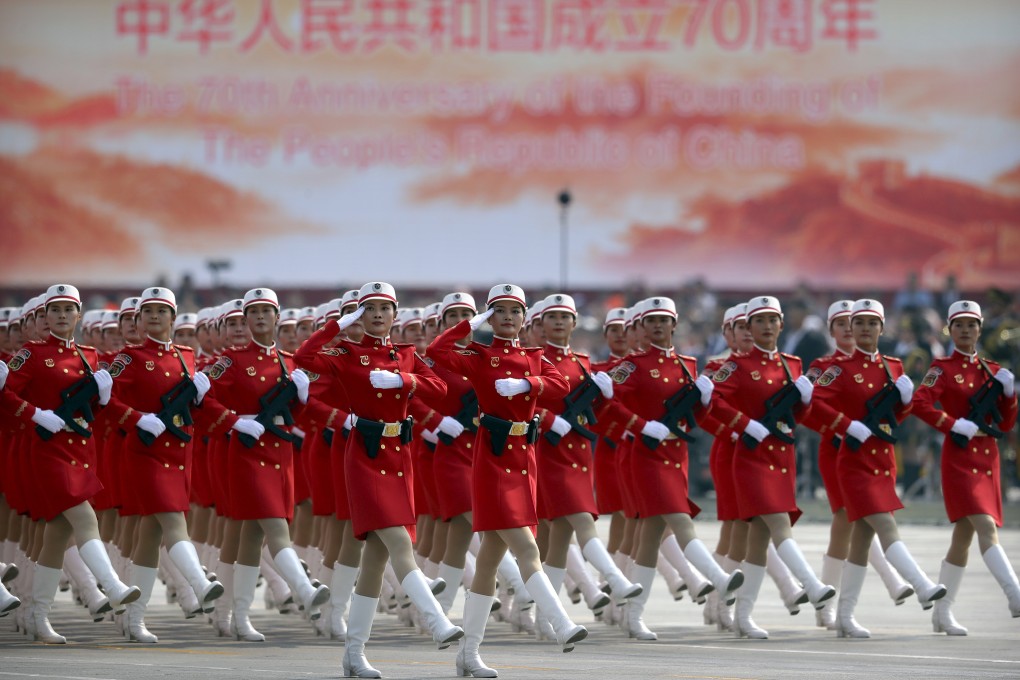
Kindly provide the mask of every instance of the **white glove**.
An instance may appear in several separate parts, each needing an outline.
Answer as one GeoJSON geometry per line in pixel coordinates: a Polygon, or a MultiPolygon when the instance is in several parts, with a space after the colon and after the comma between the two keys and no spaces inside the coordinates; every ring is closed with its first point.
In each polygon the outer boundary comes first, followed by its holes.
{"type": "Polygon", "coordinates": [[[901,400],[903,404],[909,404],[912,399],[914,388],[912,381],[907,375],[902,375],[896,380],[895,385],[899,391],[901,396],[901,400]]]}
{"type": "Polygon", "coordinates": [[[373,387],[380,389],[397,389],[403,387],[403,380],[402,376],[394,372],[386,370],[379,370],[370,372],[370,381],[373,387]]]}
{"type": "Polygon", "coordinates": [[[592,375],[592,380],[599,388],[605,399],[612,399],[614,394],[613,387],[613,379],[605,372],[597,372],[592,375]]]}
{"type": "Polygon", "coordinates": [[[3,389],[9,372],[9,366],[4,362],[0,360],[0,389],[3,389]]]}
{"type": "Polygon", "coordinates": [[[352,430],[356,421],[356,416],[352,413],[348,414],[344,421],[343,426],[344,429],[349,431],[352,430]]]}
{"type": "Polygon", "coordinates": [[[670,433],[669,428],[660,422],[652,420],[653,421],[648,421],[642,430],[642,434],[651,437],[660,441],[664,440],[670,433]]]}
{"type": "Polygon", "coordinates": [[[310,381],[308,376],[303,370],[296,370],[291,373],[290,377],[296,387],[298,399],[302,404],[306,404],[309,396],[309,387],[310,381]]]}
{"type": "Polygon", "coordinates": [[[560,416],[555,416],[550,429],[555,433],[561,437],[565,436],[571,431],[571,424],[560,416]]]}
{"type": "Polygon", "coordinates": [[[192,379],[195,385],[197,392],[195,400],[195,404],[199,406],[210,388],[210,381],[207,375],[200,371],[194,375],[192,379]]]}
{"type": "Polygon", "coordinates": [[[731,432],[730,437],[731,441],[735,443],[739,438],[739,435],[735,432],[731,432]]]}
{"type": "Polygon", "coordinates": [[[495,310],[494,308],[492,308],[481,314],[477,314],[469,320],[469,324],[472,331],[478,330],[484,323],[487,320],[492,316],[495,310]]]}
{"type": "Polygon", "coordinates": [[[65,421],[50,410],[46,409],[36,409],[31,419],[34,422],[50,432],[55,433],[61,430],[65,426],[65,421]]]}
{"type": "Polygon", "coordinates": [[[770,434],[768,429],[757,420],[751,419],[745,428],[744,433],[749,435],[759,442],[763,441],[770,434]]]}
{"type": "Polygon", "coordinates": [[[428,442],[434,444],[438,444],[439,440],[436,432],[430,431],[426,429],[422,431],[422,438],[428,442]]]}
{"type": "Polygon", "coordinates": [[[291,426],[290,433],[294,436],[304,439],[306,434],[303,430],[296,426],[291,426]]]}
{"type": "Polygon", "coordinates": [[[709,377],[702,375],[695,380],[695,384],[701,395],[700,399],[703,406],[708,406],[711,400],[711,396],[714,389],[713,381],[709,377]]]}
{"type": "Polygon", "coordinates": [[[339,330],[343,331],[344,330],[359,320],[365,311],[365,307],[359,306],[356,310],[341,317],[338,321],[339,330]]]}
{"type": "Polygon", "coordinates": [[[813,391],[813,384],[806,376],[802,375],[795,380],[794,384],[800,393],[801,395],[801,400],[804,405],[809,404],[811,400],[813,391]]]}
{"type": "Polygon", "coordinates": [[[142,415],[136,426],[139,429],[147,432],[155,437],[158,437],[165,432],[166,428],[165,424],[155,415],[150,413],[147,413],[142,415]]]}
{"type": "Polygon", "coordinates": [[[113,383],[113,379],[110,373],[106,369],[102,369],[93,373],[93,378],[97,384],[98,390],[99,404],[105,406],[110,401],[113,383]]]}
{"type": "Polygon", "coordinates": [[[454,438],[458,437],[464,432],[465,428],[460,422],[453,418],[448,416],[444,416],[436,429],[437,434],[440,432],[454,438]]]}
{"type": "Polygon", "coordinates": [[[846,432],[847,436],[853,437],[862,443],[872,436],[873,436],[873,432],[865,425],[859,421],[853,420],[849,425],[846,432]]]}
{"type": "Polygon", "coordinates": [[[969,440],[975,436],[979,430],[978,425],[968,419],[962,418],[958,418],[951,428],[951,432],[960,434],[964,436],[969,440]]]}
{"type": "Polygon", "coordinates": [[[232,428],[240,433],[248,435],[256,439],[257,440],[264,434],[265,430],[264,426],[260,423],[252,419],[239,418],[234,424],[232,428]]]}
{"type": "MultiPolygon", "coordinates": [[[[1006,397],[1011,398],[1015,395],[1015,378],[1013,373],[1009,370],[1001,367],[996,373],[994,377],[1003,385],[1003,392],[1006,397]]],[[[2,381],[0,381],[0,385],[2,385],[2,381]]]]}
{"type": "Polygon", "coordinates": [[[507,397],[526,393],[530,391],[530,384],[526,379],[520,378],[505,378],[495,380],[495,389],[499,395],[507,397]]]}

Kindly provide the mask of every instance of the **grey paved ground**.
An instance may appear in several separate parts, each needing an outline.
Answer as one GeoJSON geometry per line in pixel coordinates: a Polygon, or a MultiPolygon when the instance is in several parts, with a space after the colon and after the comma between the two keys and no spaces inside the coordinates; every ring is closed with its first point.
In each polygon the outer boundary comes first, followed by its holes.
{"type": "MultiPolygon", "coordinates": [[[[872,631],[871,640],[837,640],[834,634],[814,627],[813,612],[805,610],[793,618],[786,613],[771,582],[765,582],[755,618],[772,635],[768,641],[737,640],[702,624],[701,609],[686,599],[675,603],[658,580],[645,619],[659,634],[658,642],[641,643],[624,638],[619,631],[596,622],[579,606],[567,605],[573,617],[590,628],[591,636],[571,654],[561,654],[555,645],[535,643],[501,623],[490,622],[482,657],[505,678],[659,678],[730,680],[824,678],[924,678],[928,680],[978,678],[1020,678],[1020,619],[1010,618],[1003,595],[983,565],[975,545],[956,611],[958,619],[971,630],[967,638],[951,638],[931,633],[930,618],[914,600],[895,608],[874,572],[869,573],[857,619],[872,631]]],[[[161,642],[145,646],[123,643],[110,623],[93,624],[61,593],[53,619],[56,629],[67,636],[71,644],[56,647],[30,642],[10,631],[10,618],[0,620],[0,677],[69,678],[190,678],[209,680],[232,678],[339,678],[342,645],[317,639],[301,619],[266,611],[256,604],[253,623],[269,637],[265,644],[247,644],[213,638],[207,624],[183,620],[176,605],[166,605],[162,588],[158,585],[148,623],[161,642]]],[[[393,616],[379,615],[369,650],[369,660],[389,678],[454,677],[455,648],[438,652],[431,643],[398,624],[393,616]]],[[[937,509],[911,507],[901,518],[903,537],[926,570],[935,577],[949,537],[949,528],[936,525],[937,509]],[[907,525],[902,521],[912,516],[919,523],[907,525]]],[[[795,537],[817,568],[828,536],[825,524],[805,521],[795,528],[795,537]]],[[[1020,565],[1020,532],[1012,512],[1010,526],[1001,533],[1002,542],[1015,565],[1020,565]]],[[[717,524],[699,521],[699,531],[709,544],[715,541],[717,524]]]]}

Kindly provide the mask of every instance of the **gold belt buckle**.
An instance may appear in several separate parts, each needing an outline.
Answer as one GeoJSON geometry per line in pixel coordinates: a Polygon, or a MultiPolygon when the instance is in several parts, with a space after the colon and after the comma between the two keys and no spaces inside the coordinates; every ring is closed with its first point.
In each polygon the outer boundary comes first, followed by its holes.
{"type": "Polygon", "coordinates": [[[395,437],[400,435],[401,427],[401,423],[385,423],[383,432],[383,436],[388,437],[395,437]]]}
{"type": "Polygon", "coordinates": [[[781,432],[788,435],[792,433],[792,430],[788,424],[782,421],[778,421],[776,424],[777,429],[781,432]]]}
{"type": "Polygon", "coordinates": [[[527,434],[529,423],[527,422],[513,422],[509,434],[512,436],[522,436],[527,434]]]}
{"type": "Polygon", "coordinates": [[[184,421],[183,417],[179,414],[174,414],[172,421],[175,427],[181,427],[184,425],[184,421]]]}
{"type": "Polygon", "coordinates": [[[892,429],[890,425],[886,423],[882,423],[879,425],[879,429],[885,433],[891,435],[892,433],[892,429]]]}

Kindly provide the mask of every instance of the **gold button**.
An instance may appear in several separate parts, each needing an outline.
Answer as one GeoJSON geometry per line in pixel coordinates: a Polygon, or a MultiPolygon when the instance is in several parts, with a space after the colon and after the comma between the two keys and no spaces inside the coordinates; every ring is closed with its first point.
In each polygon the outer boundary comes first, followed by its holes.
{"type": "Polygon", "coordinates": [[[386,475],[387,474],[385,470],[382,470],[380,471],[382,475],[386,475]]]}
{"type": "Polygon", "coordinates": [[[503,349],[505,350],[503,350],[505,354],[509,354],[509,349],[505,348],[503,349]]]}
{"type": "Polygon", "coordinates": [[[868,383],[868,389],[873,388],[873,384],[872,383],[868,383]]]}
{"type": "Polygon", "coordinates": [[[377,398],[382,398],[383,396],[384,395],[380,392],[378,393],[377,394],[377,398]]]}
{"type": "Polygon", "coordinates": [[[974,453],[977,453],[978,451],[977,447],[974,447],[973,450],[974,453]]]}
{"type": "Polygon", "coordinates": [[[260,461],[260,466],[265,467],[265,465],[266,465],[264,461],[260,461]]]}
{"type": "MultiPolygon", "coordinates": [[[[582,472],[587,472],[588,470],[587,466],[582,466],[582,472]]],[[[678,466],[679,468],[679,465],[678,466]]]]}
{"type": "Polygon", "coordinates": [[[380,444],[379,447],[380,449],[384,450],[386,449],[386,445],[384,444],[380,444]]]}
{"type": "Polygon", "coordinates": [[[462,376],[462,377],[464,381],[468,381],[468,378],[466,376],[462,376]]]}
{"type": "Polygon", "coordinates": [[[987,455],[991,452],[990,451],[989,449],[985,449],[984,453],[987,455]]]}
{"type": "Polygon", "coordinates": [[[398,445],[394,447],[395,451],[399,452],[400,450],[400,446],[398,445]]]}
{"type": "Polygon", "coordinates": [[[89,465],[90,464],[86,463],[82,465],[84,469],[89,469],[89,465]]]}
{"type": "Polygon", "coordinates": [[[178,354],[176,351],[172,353],[172,355],[174,358],[178,358],[178,354]]]}
{"type": "Polygon", "coordinates": [[[663,380],[664,383],[668,383],[669,382],[669,378],[668,377],[664,377],[663,380]]]}
{"type": "Polygon", "coordinates": [[[395,399],[400,399],[400,395],[399,393],[395,393],[395,399]]]}
{"type": "Polygon", "coordinates": [[[990,469],[988,472],[987,470],[987,475],[990,476],[992,475],[992,471],[990,469]]]}
{"type": "Polygon", "coordinates": [[[508,468],[506,468],[505,471],[506,473],[510,473],[512,471],[508,468]]]}
{"type": "Polygon", "coordinates": [[[76,461],[74,460],[72,460],[70,464],[73,466],[76,465],[76,461]]]}
{"type": "Polygon", "coordinates": [[[871,454],[876,454],[876,449],[873,448],[871,451],[871,454]]]}
{"type": "Polygon", "coordinates": [[[507,397],[508,401],[513,399],[513,396],[509,396],[507,397]]]}
{"type": "Polygon", "coordinates": [[[522,475],[527,475],[527,471],[528,470],[524,469],[520,471],[522,475]]]}
{"type": "Polygon", "coordinates": [[[157,356],[163,356],[163,352],[159,351],[161,352],[157,352],[157,356]]]}
{"type": "Polygon", "coordinates": [[[73,444],[73,439],[71,438],[68,439],[68,444],[73,444]]]}
{"type": "Polygon", "coordinates": [[[63,371],[65,374],[70,372],[69,371],[66,367],[64,370],[63,368],[63,371]]]}
{"type": "Polygon", "coordinates": [[[761,364],[762,366],[766,366],[767,364],[767,362],[766,361],[762,361],[761,364]]]}
{"type": "Polygon", "coordinates": [[[402,477],[403,476],[403,472],[402,471],[398,471],[397,474],[398,477],[402,477]]]}
{"type": "Polygon", "coordinates": [[[524,398],[525,401],[530,401],[530,399],[531,397],[526,395],[524,398]]]}
{"type": "Polygon", "coordinates": [[[184,471],[185,470],[185,466],[183,465],[179,465],[179,469],[180,471],[184,471]]]}
{"type": "Polygon", "coordinates": [[[890,476],[890,471],[888,470],[886,470],[884,474],[886,475],[884,476],[890,476]]]}
{"type": "Polygon", "coordinates": [[[782,382],[783,385],[787,385],[788,384],[788,380],[784,379],[782,382]]]}
{"type": "Polygon", "coordinates": [[[581,443],[580,446],[581,450],[586,449],[586,445],[585,443],[581,443]]]}
{"type": "Polygon", "coordinates": [[[578,466],[578,464],[576,463],[572,463],[572,468],[576,469],[578,466]]]}
{"type": "Polygon", "coordinates": [[[260,381],[264,382],[266,380],[265,376],[260,376],[260,381]]]}
{"type": "Polygon", "coordinates": [[[767,384],[773,384],[773,380],[771,379],[767,379],[767,384]]]}
{"type": "Polygon", "coordinates": [[[875,475],[878,475],[880,471],[877,469],[875,469],[874,472],[875,475]]]}
{"type": "Polygon", "coordinates": [[[978,470],[975,468],[972,469],[972,470],[974,474],[978,473],[978,470]]]}
{"type": "Polygon", "coordinates": [[[260,447],[264,447],[266,442],[260,441],[259,442],[260,447]]]}
{"type": "Polygon", "coordinates": [[[86,445],[87,443],[87,442],[85,439],[81,440],[82,444],[82,445],[86,445]]]}
{"type": "Polygon", "coordinates": [[[868,368],[869,366],[870,365],[866,362],[863,363],[863,368],[868,368]]]}
{"type": "Polygon", "coordinates": [[[278,470],[281,468],[280,464],[275,464],[274,467],[277,471],[278,470]]]}
{"type": "Polygon", "coordinates": [[[522,444],[521,447],[522,450],[526,450],[527,448],[527,444],[522,444]]]}
{"type": "Polygon", "coordinates": [[[276,358],[274,358],[273,361],[274,365],[276,363],[279,363],[279,360],[276,358]]]}
{"type": "Polygon", "coordinates": [[[774,465],[770,465],[769,468],[770,470],[774,470],[775,468],[775,466],[774,465]]]}
{"type": "Polygon", "coordinates": [[[512,372],[510,371],[506,371],[506,375],[509,376],[513,375],[512,374],[512,372]]]}
{"type": "Polygon", "coordinates": [[[663,463],[668,466],[670,463],[670,461],[668,460],[663,460],[663,463]]]}
{"type": "Polygon", "coordinates": [[[166,468],[170,468],[169,463],[164,463],[164,467],[166,468]]]}
{"type": "Polygon", "coordinates": [[[78,373],[79,375],[83,375],[84,374],[84,370],[79,370],[78,373]]]}
{"type": "Polygon", "coordinates": [[[573,447],[572,443],[568,443],[567,447],[568,449],[572,449],[573,447]]]}
{"type": "Polygon", "coordinates": [[[525,371],[524,374],[525,377],[530,377],[530,371],[525,371]]]}
{"type": "Polygon", "coordinates": [[[466,444],[466,448],[470,449],[472,446],[473,445],[469,442],[467,443],[466,444]]]}
{"type": "Polygon", "coordinates": [[[557,361],[559,362],[562,361],[562,357],[557,357],[557,361]]]}
{"type": "Polygon", "coordinates": [[[165,447],[169,448],[170,444],[170,442],[168,441],[165,442],[165,447]]]}
{"type": "Polygon", "coordinates": [[[787,473],[787,468],[783,467],[785,468],[781,468],[781,472],[784,474],[787,473]]]}
{"type": "Polygon", "coordinates": [[[58,353],[63,353],[63,348],[58,348],[58,353]]]}
{"type": "Polygon", "coordinates": [[[263,356],[261,355],[260,354],[257,358],[258,361],[262,361],[263,360],[263,356]]]}
{"type": "Polygon", "coordinates": [[[274,448],[279,448],[280,445],[279,442],[274,442],[274,448]]]}
{"type": "Polygon", "coordinates": [[[182,442],[180,444],[181,449],[182,447],[183,449],[186,445],[186,443],[182,442]]]}
{"type": "Polygon", "coordinates": [[[769,451],[774,450],[774,445],[769,445],[769,451]]]}

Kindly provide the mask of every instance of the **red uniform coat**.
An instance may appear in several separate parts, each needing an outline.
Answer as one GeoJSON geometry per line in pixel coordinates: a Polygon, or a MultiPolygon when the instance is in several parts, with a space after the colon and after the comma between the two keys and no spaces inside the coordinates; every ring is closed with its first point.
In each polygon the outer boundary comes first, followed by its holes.
{"type": "MultiPolygon", "coordinates": [[[[113,444],[120,445],[120,438],[119,429],[112,426],[108,419],[104,418],[102,424],[95,424],[93,436],[96,440],[96,448],[97,454],[96,471],[103,488],[91,500],[93,507],[97,512],[118,507],[120,503],[117,487],[118,476],[112,453],[113,444]]],[[[116,352],[100,353],[98,364],[100,368],[108,370],[117,354],[116,352]]]]}
{"type": "MultiPolygon", "coordinates": [[[[597,519],[598,511],[594,495],[594,467],[593,448],[588,440],[572,430],[553,445],[544,436],[539,439],[537,448],[539,513],[540,519],[553,519],[576,513],[588,513],[597,519]]],[[[567,380],[568,392],[583,382],[585,373],[591,373],[590,358],[586,355],[577,353],[567,348],[547,344],[544,349],[545,356],[567,380]]],[[[556,415],[562,415],[565,405],[563,399],[553,399],[543,396],[538,405],[546,411],[542,414],[541,427],[543,431],[550,430],[556,415]]]]}
{"type": "Polygon", "coordinates": [[[675,513],[685,513],[694,518],[701,509],[689,498],[688,473],[688,450],[686,442],[672,435],[652,450],[643,441],[639,434],[648,421],[660,419],[665,413],[664,402],[689,382],[681,362],[695,379],[697,367],[695,358],[676,354],[672,349],[651,348],[645,351],[633,353],[615,366],[610,374],[614,381],[614,401],[631,414],[626,427],[635,435],[629,454],[629,465],[634,486],[634,501],[639,518],[675,513]]]}
{"type": "MultiPolygon", "coordinates": [[[[433,472],[439,507],[439,519],[446,521],[472,510],[471,473],[475,435],[465,431],[448,445],[439,440],[433,455],[433,472]]],[[[447,385],[447,392],[442,398],[431,400],[429,404],[436,411],[437,417],[431,429],[436,427],[443,416],[454,417],[462,408],[462,398],[474,390],[467,376],[458,374],[437,363],[427,355],[424,359],[447,385]]]]}
{"type": "MultiPolygon", "coordinates": [[[[189,510],[192,442],[185,442],[166,431],[146,447],[138,435],[137,423],[145,413],[157,414],[162,408],[161,398],[186,376],[193,377],[195,369],[194,351],[188,346],[163,343],[147,338],[142,344],[125,348],[111,363],[110,372],[114,379],[113,394],[106,413],[109,424],[126,432],[126,436],[120,440],[122,464],[127,482],[123,490],[122,502],[126,514],[148,515],[165,512],[183,512],[189,510]]],[[[181,430],[194,436],[194,427],[181,424],[181,430]]],[[[203,402],[203,406],[215,409],[217,404],[203,402]]],[[[199,418],[198,408],[194,408],[193,418],[199,418]]]]}
{"type": "MultiPolygon", "coordinates": [[[[412,398],[409,402],[409,413],[414,419],[414,438],[411,443],[413,475],[412,480],[416,515],[438,519],[440,514],[439,496],[434,473],[435,457],[433,448],[421,437],[426,429],[434,430],[441,418],[437,411],[424,402],[421,398],[412,398]]],[[[423,357],[424,362],[432,368],[431,362],[423,357]]]]}
{"type": "MultiPolygon", "coordinates": [[[[595,449],[595,497],[598,514],[610,514],[622,511],[624,507],[622,486],[617,466],[618,450],[623,437],[624,430],[623,423],[612,417],[608,410],[603,408],[596,412],[598,422],[588,427],[599,435],[599,441],[595,449]]],[[[623,358],[611,356],[607,361],[592,363],[591,368],[592,373],[609,371],[623,358]]]]}
{"type": "MultiPolygon", "coordinates": [[[[810,427],[826,436],[837,434],[843,437],[837,456],[837,475],[848,518],[851,522],[872,514],[895,511],[903,507],[895,490],[896,466],[894,445],[872,436],[854,452],[846,444],[846,431],[853,420],[862,420],[867,414],[866,402],[888,382],[886,365],[894,380],[904,373],[900,359],[865,353],[858,349],[851,355],[837,358],[816,381],[814,391],[812,412],[807,420],[810,427]]],[[[896,410],[897,418],[901,420],[910,412],[910,405],[900,404],[896,410]]]]}
{"type": "MultiPolygon", "coordinates": [[[[839,443],[842,437],[829,430],[825,424],[818,424],[818,430],[821,437],[818,454],[818,467],[826,492],[831,511],[834,513],[845,506],[842,493],[838,479],[837,464],[839,443]]],[[[805,375],[814,383],[838,358],[848,356],[844,353],[838,350],[836,353],[815,359],[805,375]]],[[[811,427],[816,424],[813,419],[804,425],[811,427]]]]}
{"type": "MultiPolygon", "coordinates": [[[[791,523],[795,523],[802,513],[796,505],[796,454],[794,444],[787,444],[770,435],[753,449],[748,449],[739,437],[734,446],[734,485],[740,519],[747,520],[761,515],[785,512],[790,514],[791,523]]],[[[728,428],[742,434],[751,419],[759,420],[766,414],[765,401],[789,381],[777,351],[768,352],[755,347],[750,352],[731,355],[713,375],[715,387],[713,394],[714,417],[728,428]]],[[[801,359],[792,355],[782,354],[794,380],[802,374],[801,359]]],[[[797,411],[802,414],[805,408],[798,402],[797,411]]],[[[791,433],[796,423],[789,423],[791,433]]]]}
{"type": "MultiPolygon", "coordinates": [[[[271,518],[292,519],[294,506],[294,461],[292,444],[267,430],[253,448],[246,448],[233,432],[226,449],[228,469],[227,503],[230,517],[236,520],[271,518]]],[[[288,374],[295,370],[291,354],[252,342],[244,347],[227,349],[208,372],[212,385],[210,393],[224,408],[208,420],[210,424],[205,428],[208,434],[215,435],[231,427],[240,415],[257,415],[260,410],[259,399],[285,377],[280,362],[282,358],[288,374]]],[[[299,417],[302,406],[295,400],[291,405],[292,415],[299,417]]]]}
{"type": "MultiPolygon", "coordinates": [[[[457,347],[456,341],[467,336],[471,326],[466,319],[438,336],[430,346],[430,357],[450,370],[468,378],[474,387],[479,401],[480,412],[515,422],[523,422],[532,420],[539,398],[562,399],[569,391],[567,381],[544,356],[542,348],[522,348],[513,340],[496,338],[491,346],[472,342],[465,348],[457,347]],[[502,378],[524,378],[531,386],[529,393],[506,397],[499,395],[495,387],[495,381],[502,378]]],[[[535,446],[528,443],[525,435],[509,435],[503,451],[493,453],[489,432],[481,426],[474,441],[474,461],[472,471],[473,525],[474,531],[483,531],[537,526],[535,446]]]]}
{"type": "MultiPolygon", "coordinates": [[[[209,437],[204,434],[199,430],[192,442],[191,489],[190,498],[191,502],[200,507],[212,507],[215,503],[215,498],[209,473],[208,450],[209,437]]],[[[195,370],[203,372],[214,363],[215,358],[198,350],[195,354],[195,370]]]]}
{"type": "MultiPolygon", "coordinates": [[[[98,368],[98,353],[94,348],[75,345],[74,341],[64,341],[51,334],[45,341],[26,345],[9,362],[10,372],[4,388],[0,393],[0,410],[26,427],[17,450],[21,465],[18,480],[26,482],[26,494],[21,500],[28,504],[27,510],[34,519],[52,520],[63,512],[89,499],[103,488],[95,471],[96,456],[95,443],[92,437],[86,438],[66,428],[45,441],[34,432],[35,424],[30,420],[37,408],[53,410],[62,404],[60,393],[98,368]],[[82,362],[88,361],[88,369],[82,362]]],[[[93,411],[98,415],[99,406],[94,402],[93,411]]]]}
{"type": "MultiPolygon", "coordinates": [[[[941,457],[942,489],[948,517],[952,523],[970,515],[988,514],[1002,527],[1002,502],[999,451],[997,440],[981,431],[962,448],[957,446],[950,436],[951,429],[958,418],[967,418],[971,410],[969,400],[989,377],[975,357],[968,356],[956,351],[949,357],[935,359],[913,398],[913,414],[945,435],[941,457]]],[[[998,407],[1003,420],[995,426],[1007,433],[1015,426],[1018,407],[1017,397],[1008,398],[1004,395],[999,398],[998,407]]],[[[1000,369],[999,365],[992,361],[985,361],[992,376],[1000,369]]]]}
{"type": "Polygon", "coordinates": [[[326,431],[332,432],[333,438],[342,438],[338,431],[342,426],[346,412],[342,414],[336,396],[343,393],[332,384],[332,378],[309,371],[310,383],[310,395],[304,418],[306,436],[301,450],[307,464],[307,473],[312,503],[312,514],[318,516],[334,515],[336,504],[336,497],[334,490],[331,444],[326,441],[326,431]]]}
{"type": "MultiPolygon", "coordinates": [[[[336,320],[331,320],[302,344],[295,356],[296,363],[307,370],[332,376],[342,388],[357,417],[379,422],[394,423],[407,418],[409,397],[419,392],[425,398],[445,393],[446,386],[414,351],[413,345],[391,345],[388,340],[375,338],[366,333],[361,343],[342,341],[337,346],[322,350],[323,346],[340,332],[336,320]],[[402,387],[395,389],[378,389],[372,386],[368,374],[375,370],[398,371],[404,379],[402,387]]],[[[375,458],[368,458],[362,434],[355,427],[347,439],[345,468],[354,534],[362,541],[370,531],[395,526],[407,526],[413,540],[415,519],[411,473],[411,450],[396,437],[383,437],[375,458]]]]}
{"type": "MultiPolygon", "coordinates": [[[[708,413],[699,422],[699,427],[714,437],[710,453],[710,470],[716,494],[717,519],[721,521],[741,520],[734,478],[734,431],[716,418],[714,414],[708,413]]],[[[726,363],[726,358],[712,359],[707,363],[703,374],[711,378],[726,363]]]]}

